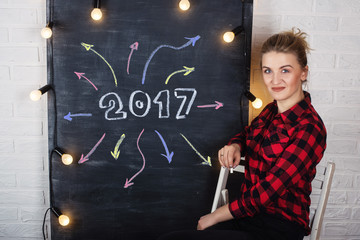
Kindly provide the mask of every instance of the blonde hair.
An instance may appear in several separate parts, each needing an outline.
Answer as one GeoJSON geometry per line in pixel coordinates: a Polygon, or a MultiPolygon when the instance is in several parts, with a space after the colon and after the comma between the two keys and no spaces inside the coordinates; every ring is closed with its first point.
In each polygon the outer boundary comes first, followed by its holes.
{"type": "MultiPolygon", "coordinates": [[[[261,50],[261,59],[264,54],[272,51],[284,53],[291,53],[296,56],[299,63],[303,68],[307,66],[307,54],[312,50],[309,46],[308,42],[306,40],[307,34],[299,29],[293,27],[291,31],[286,31],[273,35],[266,40],[263,44],[261,50]]],[[[262,67],[262,60],[260,64],[262,67]]]]}

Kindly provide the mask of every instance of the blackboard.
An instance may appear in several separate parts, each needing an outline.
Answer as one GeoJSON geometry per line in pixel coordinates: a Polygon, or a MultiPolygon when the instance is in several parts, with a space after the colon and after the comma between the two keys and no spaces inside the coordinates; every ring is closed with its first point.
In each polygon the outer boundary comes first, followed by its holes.
{"type": "Polygon", "coordinates": [[[72,155],[76,161],[67,167],[54,155],[51,160],[52,204],[72,219],[67,227],[60,226],[54,216],[51,221],[52,239],[155,239],[161,234],[174,230],[196,228],[198,218],[210,211],[219,170],[216,151],[247,124],[248,112],[248,102],[243,96],[243,92],[249,88],[249,71],[252,19],[252,1],[228,0],[191,1],[191,8],[185,12],[178,9],[178,1],[105,0],[101,2],[102,20],[97,23],[89,17],[94,4],[88,0],[52,0],[49,4],[53,29],[51,48],[48,52],[49,76],[56,98],[49,93],[49,152],[56,145],[72,155]],[[225,44],[222,39],[223,33],[243,24],[244,31],[230,44],[225,44]]]}

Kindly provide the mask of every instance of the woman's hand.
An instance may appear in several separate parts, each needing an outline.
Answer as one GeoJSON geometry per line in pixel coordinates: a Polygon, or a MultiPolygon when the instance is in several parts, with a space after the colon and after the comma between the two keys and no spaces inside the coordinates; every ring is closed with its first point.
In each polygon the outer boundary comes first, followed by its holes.
{"type": "Polygon", "coordinates": [[[203,230],[212,226],[216,224],[221,222],[226,221],[233,219],[233,217],[231,213],[230,212],[228,204],[224,205],[215,210],[214,212],[203,216],[199,219],[197,227],[197,230],[203,230]]]}
{"type": "Polygon", "coordinates": [[[205,230],[205,229],[214,225],[218,223],[215,219],[215,218],[214,214],[210,213],[210,214],[205,215],[200,218],[198,222],[197,229],[198,230],[205,230]]]}
{"type": "Polygon", "coordinates": [[[238,144],[234,143],[235,144],[227,145],[225,146],[218,151],[218,158],[221,165],[227,168],[233,168],[239,165],[241,156],[240,150],[240,146],[238,144]]]}

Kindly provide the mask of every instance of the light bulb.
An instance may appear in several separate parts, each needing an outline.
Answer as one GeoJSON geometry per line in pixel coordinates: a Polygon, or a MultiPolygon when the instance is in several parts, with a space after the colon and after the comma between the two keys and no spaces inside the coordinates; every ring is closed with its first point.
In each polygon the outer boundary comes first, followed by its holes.
{"type": "Polygon", "coordinates": [[[39,90],[33,90],[30,94],[30,99],[33,101],[37,101],[41,98],[42,94],[43,93],[39,90]]]}
{"type": "Polygon", "coordinates": [[[45,26],[47,27],[42,28],[41,32],[41,36],[46,39],[50,38],[52,35],[52,30],[49,26],[45,26]]]}
{"type": "Polygon", "coordinates": [[[64,165],[70,165],[73,161],[73,157],[69,154],[63,154],[61,158],[64,165]]]}
{"type": "Polygon", "coordinates": [[[41,95],[45,93],[51,89],[52,89],[51,85],[47,84],[49,85],[46,85],[37,90],[33,90],[30,94],[30,99],[34,101],[38,101],[41,97],[41,95]]]}
{"type": "Polygon", "coordinates": [[[59,224],[63,226],[67,226],[70,222],[70,220],[68,216],[64,215],[60,215],[58,218],[59,224]]]}
{"type": "Polygon", "coordinates": [[[234,32],[230,31],[225,33],[224,32],[223,39],[224,41],[228,43],[232,42],[234,40],[235,36],[234,32]]]}
{"type": "Polygon", "coordinates": [[[64,165],[69,165],[73,162],[73,158],[72,155],[65,153],[64,150],[58,147],[55,147],[53,150],[53,152],[57,153],[60,157],[61,155],[61,159],[64,165]]]}
{"type": "Polygon", "coordinates": [[[179,3],[179,8],[184,11],[188,10],[190,7],[190,2],[187,0],[181,0],[179,3]]]}
{"type": "Polygon", "coordinates": [[[260,98],[256,98],[252,103],[252,106],[256,109],[258,109],[262,107],[263,103],[261,99],[260,98]]]}
{"type": "Polygon", "coordinates": [[[91,15],[92,19],[97,21],[101,19],[102,17],[102,10],[101,12],[100,8],[94,8],[91,13],[91,15]]]}

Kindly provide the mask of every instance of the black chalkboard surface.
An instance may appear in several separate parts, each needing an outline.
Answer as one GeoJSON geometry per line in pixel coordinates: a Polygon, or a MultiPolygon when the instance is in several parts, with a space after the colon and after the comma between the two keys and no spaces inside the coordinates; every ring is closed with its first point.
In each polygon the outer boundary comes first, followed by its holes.
{"type": "Polygon", "coordinates": [[[228,0],[190,0],[191,8],[185,13],[178,8],[178,0],[102,0],[101,7],[103,18],[97,23],[89,17],[93,6],[90,0],[52,0],[52,19],[54,23],[51,54],[53,75],[52,83],[56,96],[56,106],[49,104],[49,151],[54,147],[53,140],[60,147],[74,156],[75,162],[67,167],[53,156],[51,178],[54,205],[71,218],[71,224],[63,228],[52,218],[52,239],[156,239],[159,235],[174,230],[196,228],[198,218],[210,211],[219,170],[216,151],[247,124],[248,104],[242,95],[249,85],[249,66],[252,20],[252,1],[228,0]],[[225,44],[222,39],[223,33],[242,24],[244,29],[231,44],[225,44]]]}

